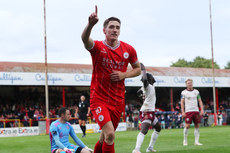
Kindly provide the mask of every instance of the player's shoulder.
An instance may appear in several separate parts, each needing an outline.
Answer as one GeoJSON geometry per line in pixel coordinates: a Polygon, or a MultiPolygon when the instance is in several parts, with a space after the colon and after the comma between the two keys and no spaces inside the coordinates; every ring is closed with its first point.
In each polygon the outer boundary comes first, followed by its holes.
{"type": "Polygon", "coordinates": [[[50,129],[56,128],[60,123],[57,119],[56,121],[53,121],[50,126],[50,129]]]}
{"type": "Polygon", "coordinates": [[[125,42],[121,41],[120,40],[120,45],[125,47],[129,49],[130,50],[134,49],[133,46],[125,42]]]}
{"type": "Polygon", "coordinates": [[[187,89],[184,89],[181,93],[181,94],[185,94],[187,91],[187,89]]]}
{"type": "Polygon", "coordinates": [[[70,127],[72,127],[72,125],[68,122],[65,123],[70,127]]]}
{"type": "Polygon", "coordinates": [[[199,94],[199,91],[196,89],[195,89],[192,91],[199,94]]]}

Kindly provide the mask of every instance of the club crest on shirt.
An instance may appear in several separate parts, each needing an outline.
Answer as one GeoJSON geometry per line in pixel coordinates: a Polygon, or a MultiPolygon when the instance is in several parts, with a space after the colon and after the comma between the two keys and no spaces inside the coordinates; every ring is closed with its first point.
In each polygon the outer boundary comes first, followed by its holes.
{"type": "Polygon", "coordinates": [[[101,123],[104,119],[104,116],[103,115],[99,115],[98,119],[101,123]]]}
{"type": "Polygon", "coordinates": [[[128,52],[124,52],[123,56],[126,60],[129,56],[129,53],[128,52]]]}

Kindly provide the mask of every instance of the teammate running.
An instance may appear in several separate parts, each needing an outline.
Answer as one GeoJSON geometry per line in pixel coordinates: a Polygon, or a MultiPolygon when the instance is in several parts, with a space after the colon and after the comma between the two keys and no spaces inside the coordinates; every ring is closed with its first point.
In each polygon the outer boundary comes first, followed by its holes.
{"type": "Polygon", "coordinates": [[[188,79],[185,81],[187,89],[183,90],[181,93],[181,107],[182,115],[185,119],[184,138],[183,145],[186,146],[188,145],[187,136],[188,136],[188,132],[190,125],[192,122],[193,121],[195,125],[194,136],[195,134],[195,145],[201,145],[203,144],[199,143],[199,130],[200,116],[203,116],[204,112],[203,111],[203,104],[200,96],[199,91],[193,88],[193,81],[192,79],[188,79]],[[198,101],[201,110],[199,114],[199,112],[198,105],[198,101]]]}
{"type": "Polygon", "coordinates": [[[119,19],[115,17],[111,17],[105,20],[103,27],[103,32],[105,35],[105,41],[94,41],[90,36],[91,31],[94,26],[98,21],[97,10],[97,6],[95,6],[95,12],[89,16],[88,23],[84,30],[82,34],[82,39],[86,49],[90,52],[92,59],[93,66],[93,70],[90,93],[90,108],[97,122],[102,130],[102,132],[99,140],[96,144],[94,150],[95,153],[115,153],[114,147],[115,131],[119,123],[121,114],[125,107],[125,88],[124,79],[140,75],[141,70],[140,67],[135,49],[130,45],[118,40],[118,36],[120,35],[120,31],[121,23],[119,19]],[[130,62],[133,69],[127,72],[127,67],[130,62]]]}
{"type": "Polygon", "coordinates": [[[72,153],[72,151],[75,153],[93,153],[93,150],[87,147],[76,135],[73,128],[68,121],[69,121],[70,117],[70,111],[66,108],[64,107],[59,110],[59,114],[60,118],[52,123],[50,126],[50,134],[49,132],[51,147],[51,152],[54,153],[63,153],[63,151],[67,153],[72,153]],[[71,144],[69,141],[69,135],[71,136],[77,145],[71,144]]]}
{"type": "Polygon", "coordinates": [[[144,138],[147,133],[150,126],[152,124],[155,129],[153,133],[152,133],[150,142],[148,147],[146,150],[146,152],[155,152],[157,151],[153,149],[156,141],[161,130],[160,124],[155,116],[155,105],[156,101],[155,86],[154,87],[155,80],[153,76],[149,73],[146,73],[146,71],[144,66],[141,62],[141,67],[142,73],[143,75],[141,81],[143,82],[143,86],[140,90],[139,88],[138,92],[137,92],[140,97],[144,97],[144,102],[140,110],[141,130],[138,135],[137,137],[136,146],[132,153],[141,153],[140,150],[142,144],[144,140],[144,138]]]}

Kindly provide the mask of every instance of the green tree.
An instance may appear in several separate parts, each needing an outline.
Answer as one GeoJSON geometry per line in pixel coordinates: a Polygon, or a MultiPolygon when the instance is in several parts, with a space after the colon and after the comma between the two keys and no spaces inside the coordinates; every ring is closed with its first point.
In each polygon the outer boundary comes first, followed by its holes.
{"type": "Polygon", "coordinates": [[[169,66],[171,67],[189,67],[189,63],[183,58],[182,59],[180,58],[177,62],[173,63],[171,63],[173,64],[169,66]]]}
{"type": "Polygon", "coordinates": [[[229,60],[225,67],[225,69],[230,69],[230,62],[229,60]]]}
{"type": "MultiPolygon", "coordinates": [[[[170,67],[186,67],[201,68],[212,68],[212,59],[206,59],[202,57],[198,56],[194,59],[194,60],[190,62],[191,61],[187,61],[184,59],[179,59],[177,62],[173,63],[172,64],[170,67]]],[[[214,63],[214,68],[219,69],[220,69],[219,65],[215,62],[214,63]]]]}

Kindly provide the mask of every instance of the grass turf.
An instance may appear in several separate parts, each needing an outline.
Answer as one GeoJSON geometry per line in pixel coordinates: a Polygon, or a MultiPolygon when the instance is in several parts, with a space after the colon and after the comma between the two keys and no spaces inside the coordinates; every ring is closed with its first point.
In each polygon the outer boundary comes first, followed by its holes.
{"type": "MultiPolygon", "coordinates": [[[[194,146],[194,128],[189,128],[188,143],[187,147],[182,146],[183,136],[183,129],[178,129],[162,130],[154,147],[158,152],[163,153],[206,153],[230,153],[230,126],[224,126],[220,127],[206,127],[200,128],[200,142],[204,144],[203,146],[194,146]]],[[[42,135],[40,136],[32,136],[16,137],[12,137],[0,138],[0,153],[50,153],[50,144],[48,135],[42,135]]],[[[116,132],[115,149],[116,153],[131,153],[135,146],[136,142],[136,138],[139,131],[127,131],[125,132],[116,132]]],[[[87,138],[81,138],[81,134],[76,134],[88,147],[93,148],[95,144],[99,137],[98,133],[93,134],[87,134],[87,138]]],[[[141,148],[141,152],[144,153],[149,143],[152,131],[151,129],[146,136],[141,148]]],[[[73,143],[72,139],[70,138],[71,143],[73,143]]]]}

